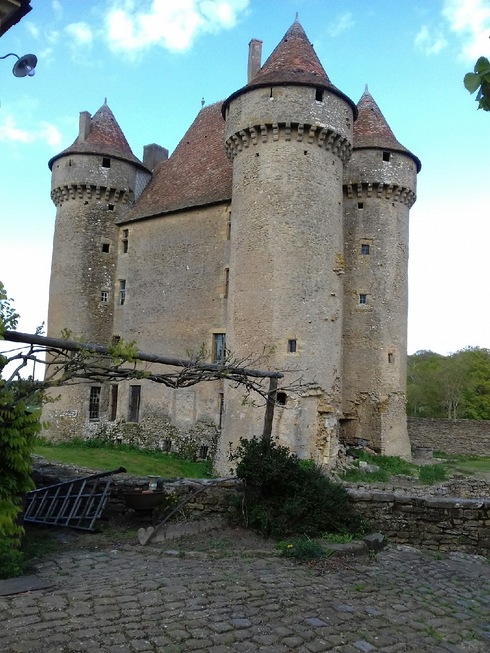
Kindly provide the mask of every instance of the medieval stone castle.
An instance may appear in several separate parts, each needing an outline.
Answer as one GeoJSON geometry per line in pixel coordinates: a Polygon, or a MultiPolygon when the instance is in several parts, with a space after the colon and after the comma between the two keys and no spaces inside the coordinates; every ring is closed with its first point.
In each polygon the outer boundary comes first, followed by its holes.
{"type": "MultiPolygon", "coordinates": [[[[106,103],[93,116],[82,111],[78,136],[72,145],[51,159],[52,198],[57,208],[47,335],[58,336],[67,328],[74,338],[106,345],[116,338],[137,342],[139,351],[184,358],[204,345],[216,363],[227,349],[243,361],[270,352],[262,367],[287,371],[275,413],[272,433],[301,457],[328,463],[336,454],[339,440],[364,441],[385,454],[410,457],[405,410],[408,239],[409,210],[414,202],[419,159],[398,142],[367,88],[357,105],[331,83],[301,25],[296,20],[262,67],[260,40],[250,42],[248,83],[223,101],[203,108],[171,156],[159,145],[146,146],[142,160],[136,158],[106,103]],[[289,381],[300,373],[308,388],[295,392],[288,389],[289,381]]],[[[53,436],[68,431],[87,435],[110,432],[121,438],[176,450],[182,441],[193,440],[203,456],[217,443],[216,468],[225,469],[227,444],[262,433],[264,410],[243,402],[243,391],[222,380],[175,391],[145,380],[115,384],[78,385],[61,388],[59,401],[46,406],[53,436]]]]}

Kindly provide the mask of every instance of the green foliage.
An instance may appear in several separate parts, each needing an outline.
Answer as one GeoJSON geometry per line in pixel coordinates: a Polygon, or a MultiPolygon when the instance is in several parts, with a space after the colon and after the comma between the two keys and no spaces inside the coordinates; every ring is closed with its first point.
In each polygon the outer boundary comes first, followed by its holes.
{"type": "MultiPolygon", "coordinates": [[[[10,538],[0,538],[0,579],[4,579],[19,576],[23,570],[23,555],[18,546],[18,542],[14,539],[10,538]]],[[[0,517],[2,513],[2,509],[0,506],[0,517]]]]}
{"type": "Polygon", "coordinates": [[[417,472],[417,467],[405,460],[399,457],[393,456],[373,455],[357,449],[349,452],[354,453],[358,461],[362,461],[380,467],[379,471],[367,473],[361,471],[357,466],[353,469],[347,470],[342,477],[344,481],[353,482],[362,482],[366,483],[377,482],[388,482],[392,476],[396,475],[415,476],[417,472]]]}
{"type": "Polygon", "coordinates": [[[320,467],[313,464],[305,465],[285,447],[277,445],[273,440],[254,438],[250,440],[241,439],[239,447],[229,458],[237,462],[236,475],[245,482],[245,493],[243,505],[243,514],[245,525],[268,537],[280,537],[297,534],[313,538],[326,532],[358,532],[361,528],[361,520],[354,510],[344,487],[333,482],[324,475],[320,467]]]}
{"type": "Polygon", "coordinates": [[[490,350],[481,348],[466,348],[448,356],[442,356],[432,352],[422,351],[408,357],[407,374],[407,415],[415,417],[464,419],[490,419],[490,350]]]}
{"type": "Polygon", "coordinates": [[[329,551],[320,543],[309,538],[302,538],[289,543],[280,543],[279,548],[281,557],[292,558],[301,561],[320,559],[331,555],[331,551],[329,551]]]}
{"type": "Polygon", "coordinates": [[[172,454],[143,448],[128,444],[118,444],[100,439],[93,439],[85,440],[78,438],[69,441],[53,443],[38,439],[34,447],[34,452],[52,461],[76,465],[96,470],[103,470],[114,469],[120,466],[125,467],[129,473],[137,476],[156,475],[167,478],[183,477],[190,478],[205,478],[211,475],[210,462],[193,462],[181,459],[172,454]]]}
{"type": "Polygon", "coordinates": [[[478,103],[478,109],[482,109],[486,111],[490,111],[490,63],[488,58],[482,56],[477,61],[474,67],[474,72],[467,73],[464,78],[464,87],[472,94],[477,91],[476,100],[478,103]]]}
{"type": "Polygon", "coordinates": [[[443,481],[447,479],[447,470],[443,464],[435,464],[431,465],[422,465],[419,470],[419,481],[425,485],[432,485],[435,483],[443,481]]]}
{"type": "Polygon", "coordinates": [[[12,301],[8,296],[7,292],[2,282],[0,280],[0,340],[5,330],[14,330],[17,325],[19,317],[12,306],[12,301]]]}

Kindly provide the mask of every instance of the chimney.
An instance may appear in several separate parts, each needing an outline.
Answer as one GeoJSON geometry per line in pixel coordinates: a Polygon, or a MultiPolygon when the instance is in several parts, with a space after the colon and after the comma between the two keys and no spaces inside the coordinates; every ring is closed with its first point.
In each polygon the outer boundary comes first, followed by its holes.
{"type": "Polygon", "coordinates": [[[249,44],[248,69],[248,74],[247,83],[250,83],[256,75],[261,67],[261,63],[262,41],[256,39],[252,39],[249,44]]]}
{"type": "Polygon", "coordinates": [[[90,132],[91,118],[90,112],[86,111],[82,111],[84,112],[80,112],[79,127],[79,134],[78,138],[79,142],[84,143],[90,132]]]}
{"type": "Polygon", "coordinates": [[[153,171],[157,164],[161,162],[168,159],[168,150],[160,145],[154,144],[144,145],[143,163],[149,170],[153,171]]]}

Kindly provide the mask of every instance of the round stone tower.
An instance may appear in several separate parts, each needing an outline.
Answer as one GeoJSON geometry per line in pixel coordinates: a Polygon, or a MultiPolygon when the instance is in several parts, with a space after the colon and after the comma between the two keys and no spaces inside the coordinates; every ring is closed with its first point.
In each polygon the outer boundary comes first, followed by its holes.
{"type": "MultiPolygon", "coordinates": [[[[337,433],[341,408],[343,257],[342,175],[351,150],[353,120],[356,112],[355,104],[331,83],[300,24],[296,20],[264,65],[247,84],[224,101],[226,149],[233,163],[228,309],[227,314],[227,349],[247,365],[292,371],[286,375],[284,386],[300,376],[312,386],[300,396],[280,389],[279,398],[285,409],[276,408],[275,433],[301,457],[312,457],[322,461],[329,457],[330,442],[337,433]],[[256,360],[264,351],[269,357],[265,360],[256,360]]],[[[234,439],[261,434],[263,413],[244,406],[240,391],[228,390],[225,399],[225,431],[234,439]]]]}
{"type": "Polygon", "coordinates": [[[71,146],[50,160],[49,166],[52,171],[51,197],[57,207],[53,249],[48,320],[48,335],[58,338],[64,329],[70,330],[72,338],[108,345],[112,336],[114,295],[120,291],[115,275],[118,249],[124,247],[124,241],[118,242],[117,219],[133,200],[134,196],[149,178],[150,172],[133,154],[110,108],[105,103],[92,118],[87,111],[80,114],[79,136],[71,146]]]}
{"type": "Polygon", "coordinates": [[[411,457],[406,422],[406,374],[408,287],[408,247],[409,211],[415,200],[416,177],[421,165],[417,157],[399,143],[367,88],[358,104],[358,117],[354,125],[354,140],[352,156],[345,168],[344,179],[345,241],[344,320],[344,366],[343,370],[345,433],[346,440],[352,442],[364,440],[383,454],[411,457]]]}

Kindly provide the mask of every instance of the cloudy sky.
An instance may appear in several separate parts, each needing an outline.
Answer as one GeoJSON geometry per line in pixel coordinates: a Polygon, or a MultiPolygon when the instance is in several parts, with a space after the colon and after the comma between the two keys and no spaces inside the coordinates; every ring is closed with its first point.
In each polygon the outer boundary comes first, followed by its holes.
{"type": "Polygon", "coordinates": [[[490,347],[490,309],[485,297],[490,255],[489,175],[490,163],[490,114],[476,110],[476,104],[461,82],[480,55],[490,56],[490,0],[244,0],[56,0],[32,0],[33,11],[1,39],[0,54],[34,52],[39,60],[35,77],[18,79],[11,74],[14,57],[0,61],[0,275],[23,318],[18,328],[29,332],[46,319],[50,262],[55,210],[50,199],[50,175],[46,161],[77,138],[79,111],[94,113],[107,100],[137,157],[141,157],[144,144],[155,142],[173,150],[201,107],[202,97],[208,103],[224,99],[245,83],[249,39],[262,39],[264,61],[295,19],[296,13],[333,83],[357,103],[366,83],[400,142],[420,158],[423,165],[418,181],[418,199],[411,214],[410,268],[409,354],[425,348],[445,354],[469,346],[490,347]]]}

